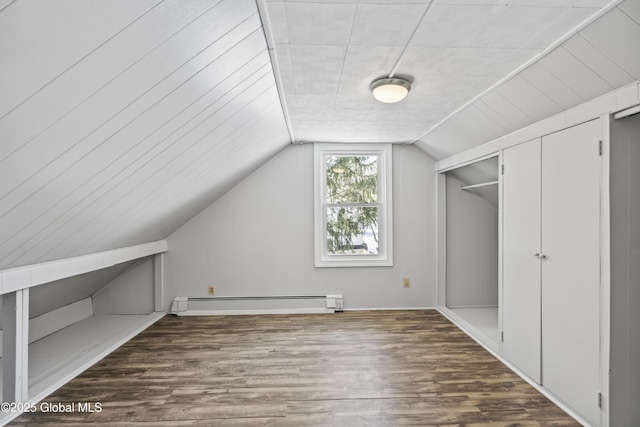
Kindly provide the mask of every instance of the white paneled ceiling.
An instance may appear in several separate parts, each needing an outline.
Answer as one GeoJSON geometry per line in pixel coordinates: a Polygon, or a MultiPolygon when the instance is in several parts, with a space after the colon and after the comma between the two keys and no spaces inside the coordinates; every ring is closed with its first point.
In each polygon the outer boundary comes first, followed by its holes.
{"type": "MultiPolygon", "coordinates": [[[[436,158],[442,158],[502,136],[534,122],[580,104],[615,89],[640,80],[640,0],[627,0],[611,2],[601,15],[569,34],[566,39],[544,51],[538,60],[506,78],[492,89],[473,99],[469,98],[464,107],[454,112],[436,126],[428,129],[413,142],[436,158]],[[489,117],[492,121],[479,121],[468,118],[476,113],[489,117]],[[494,124],[499,124],[503,130],[496,128],[494,124]]],[[[593,2],[584,6],[603,6],[593,2]]]]}
{"type": "Polygon", "coordinates": [[[56,0],[52,1],[18,0],[0,5],[0,257],[0,269],[51,260],[165,238],[230,187],[290,143],[257,6],[254,0],[56,0]]]}
{"type": "Polygon", "coordinates": [[[275,0],[0,0],[0,270],[166,238],[175,230],[290,143],[310,141],[355,142],[411,142],[438,159],[486,142],[640,78],[640,0],[275,0]],[[392,74],[412,76],[414,84],[408,98],[397,104],[380,104],[372,98],[369,87],[372,80],[392,74]]]}
{"type": "MultiPolygon", "coordinates": [[[[574,28],[600,11],[611,0],[488,0],[478,1],[458,0],[388,1],[378,0],[328,1],[281,0],[266,2],[266,11],[281,79],[281,93],[284,97],[294,137],[297,141],[374,142],[414,142],[471,100],[536,56],[574,28]],[[391,74],[406,75],[413,79],[413,88],[405,100],[396,104],[380,104],[372,98],[369,87],[372,81],[391,74]]],[[[521,76],[508,81],[497,95],[503,104],[497,107],[511,109],[514,94],[528,98],[524,111],[502,114],[498,111],[488,111],[480,105],[451,121],[451,126],[456,126],[456,141],[459,134],[466,135],[453,151],[440,143],[436,148],[418,144],[437,157],[452,154],[463,147],[479,143],[559,111],[566,105],[613,88],[604,78],[586,74],[563,90],[571,93],[564,99],[550,99],[538,85],[521,76]]],[[[560,51],[546,57],[550,69],[568,69],[575,64],[560,51]]],[[[618,82],[630,82],[630,76],[618,76],[618,82]]],[[[555,84],[566,84],[553,77],[555,84]]]]}

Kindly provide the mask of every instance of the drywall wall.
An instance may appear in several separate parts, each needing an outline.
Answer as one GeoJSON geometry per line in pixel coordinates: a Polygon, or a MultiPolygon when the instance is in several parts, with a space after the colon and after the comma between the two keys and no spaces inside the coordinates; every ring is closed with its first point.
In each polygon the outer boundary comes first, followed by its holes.
{"type": "Polygon", "coordinates": [[[462,182],[447,175],[446,182],[446,307],[485,307],[498,305],[498,207],[493,205],[492,201],[497,200],[498,186],[482,187],[477,190],[460,190],[460,186],[476,183],[462,182]],[[489,193],[490,197],[483,198],[479,194],[489,193]]]}
{"type": "Polygon", "coordinates": [[[99,289],[105,286],[133,264],[133,261],[123,263],[110,267],[56,281],[30,288],[29,303],[29,317],[33,318],[53,310],[89,297],[96,293],[99,289]]]}
{"type": "Polygon", "coordinates": [[[640,329],[640,312],[637,308],[640,304],[640,266],[638,262],[640,256],[640,168],[640,114],[632,117],[611,121],[611,176],[610,180],[611,224],[611,369],[610,401],[611,426],[640,425],[640,408],[637,404],[640,400],[640,342],[637,337],[640,329]]]}
{"type": "Polygon", "coordinates": [[[115,278],[108,284],[96,292],[93,298],[93,310],[94,314],[148,314],[154,312],[154,257],[152,256],[136,262],[125,271],[115,278]]]}
{"type": "Polygon", "coordinates": [[[169,249],[166,255],[166,274],[165,301],[168,307],[175,296],[207,297],[207,286],[215,286],[215,294],[220,296],[310,294],[343,293],[345,309],[370,308],[403,308],[436,306],[435,235],[435,180],[433,160],[416,147],[395,145],[393,149],[394,267],[314,268],[313,215],[313,148],[311,144],[291,146],[168,238],[169,249]],[[403,277],[411,278],[410,288],[403,288],[403,277]]]}

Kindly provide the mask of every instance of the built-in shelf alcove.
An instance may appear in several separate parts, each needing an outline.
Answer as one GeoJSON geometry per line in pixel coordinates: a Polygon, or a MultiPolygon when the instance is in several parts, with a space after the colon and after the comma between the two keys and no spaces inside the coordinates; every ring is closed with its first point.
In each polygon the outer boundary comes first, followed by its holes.
{"type": "MultiPolygon", "coordinates": [[[[165,240],[83,256],[0,271],[0,384],[0,397],[3,401],[20,403],[22,409],[27,404],[35,404],[165,315],[162,298],[163,270],[163,254],[167,248],[165,240]]],[[[20,412],[6,412],[0,415],[0,426],[17,416],[20,412]]]]}
{"type": "Polygon", "coordinates": [[[500,189],[499,156],[494,156],[457,167],[442,173],[441,178],[444,182],[443,196],[444,210],[441,220],[445,223],[444,249],[445,259],[445,285],[444,306],[452,316],[474,328],[486,344],[497,349],[499,340],[499,213],[500,189]]]}

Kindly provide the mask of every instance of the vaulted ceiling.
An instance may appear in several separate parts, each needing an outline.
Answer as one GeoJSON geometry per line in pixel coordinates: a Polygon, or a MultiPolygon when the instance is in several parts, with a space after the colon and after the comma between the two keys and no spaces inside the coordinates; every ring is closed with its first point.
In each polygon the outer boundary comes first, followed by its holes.
{"type": "Polygon", "coordinates": [[[0,268],[47,261],[165,238],[227,189],[290,143],[282,111],[258,10],[254,0],[57,0],[51,1],[19,0],[5,3],[0,12],[0,130],[0,268]]]}
{"type": "Polygon", "coordinates": [[[0,270],[165,238],[291,142],[411,142],[438,159],[495,138],[640,78],[640,1],[580,0],[384,0],[337,1],[191,0],[0,0],[0,270]],[[398,104],[386,105],[374,101],[368,88],[372,80],[393,73],[410,75],[415,82],[408,98],[398,104]]]}
{"type": "Polygon", "coordinates": [[[440,159],[492,140],[616,89],[640,80],[640,1],[636,0],[614,1],[591,19],[545,49],[529,63],[507,76],[494,86],[486,89],[479,95],[448,115],[442,122],[426,131],[416,139],[415,144],[436,158],[440,159]]]}
{"type": "Polygon", "coordinates": [[[415,143],[437,159],[493,139],[636,80],[640,79],[640,56],[637,52],[640,35],[638,1],[582,0],[547,1],[543,0],[443,0],[310,2],[302,0],[267,1],[268,24],[281,82],[281,88],[294,138],[299,141],[378,142],[400,142],[415,143]],[[405,100],[395,104],[381,104],[371,97],[370,82],[390,75],[404,75],[413,78],[412,90],[405,100]]]}
{"type": "Polygon", "coordinates": [[[530,0],[502,1],[434,0],[386,1],[364,0],[320,2],[281,1],[267,1],[268,19],[282,82],[282,88],[295,139],[302,141],[381,142],[412,142],[454,111],[536,55],[577,25],[594,14],[610,0],[572,1],[548,1],[530,0]],[[391,75],[409,75],[413,80],[411,94],[399,104],[383,104],[373,99],[370,90],[370,82],[391,75]]]}

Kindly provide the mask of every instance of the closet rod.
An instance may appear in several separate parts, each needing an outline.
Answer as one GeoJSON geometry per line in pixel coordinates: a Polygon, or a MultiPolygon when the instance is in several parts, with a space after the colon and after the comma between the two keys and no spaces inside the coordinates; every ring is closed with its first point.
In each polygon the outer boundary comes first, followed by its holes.
{"type": "Polygon", "coordinates": [[[640,113],[640,104],[633,106],[623,110],[616,112],[613,117],[617,120],[623,118],[640,113]]]}
{"type": "Polygon", "coordinates": [[[497,180],[495,181],[494,181],[482,183],[471,185],[464,186],[460,186],[460,190],[472,189],[473,188],[481,187],[498,184],[500,182],[497,180]]]}

